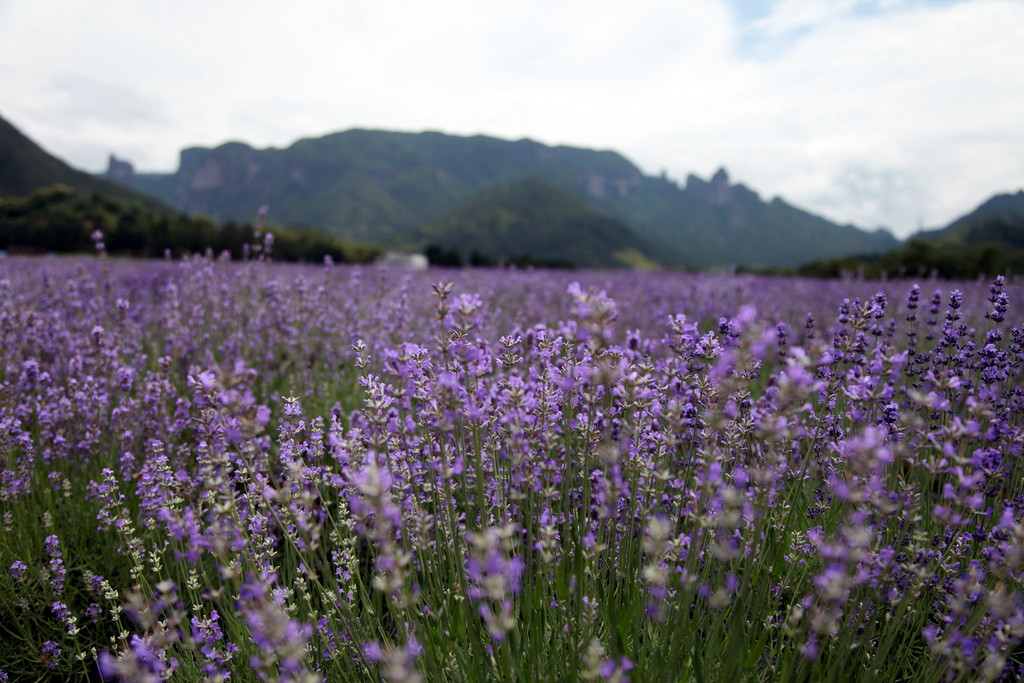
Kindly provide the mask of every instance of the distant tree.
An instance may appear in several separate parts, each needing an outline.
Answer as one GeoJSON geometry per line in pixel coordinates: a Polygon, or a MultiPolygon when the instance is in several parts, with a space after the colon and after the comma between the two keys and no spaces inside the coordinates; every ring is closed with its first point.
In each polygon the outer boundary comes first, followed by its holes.
{"type": "Polygon", "coordinates": [[[476,267],[489,267],[494,265],[494,260],[479,251],[475,249],[471,252],[469,261],[470,265],[476,267]]]}
{"type": "Polygon", "coordinates": [[[455,249],[445,249],[436,244],[430,244],[424,248],[424,254],[427,258],[430,265],[445,267],[462,267],[464,264],[460,253],[455,249]]]}

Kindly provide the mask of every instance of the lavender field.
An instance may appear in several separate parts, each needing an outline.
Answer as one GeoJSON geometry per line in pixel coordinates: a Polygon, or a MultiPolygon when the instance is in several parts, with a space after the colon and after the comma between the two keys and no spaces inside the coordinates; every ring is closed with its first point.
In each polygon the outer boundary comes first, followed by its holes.
{"type": "Polygon", "coordinates": [[[681,273],[389,270],[379,267],[287,266],[256,259],[239,264],[198,257],[177,262],[103,259],[0,259],[0,680],[249,681],[1013,681],[1024,677],[1024,385],[1024,283],[1004,281],[831,281],[681,273]]]}

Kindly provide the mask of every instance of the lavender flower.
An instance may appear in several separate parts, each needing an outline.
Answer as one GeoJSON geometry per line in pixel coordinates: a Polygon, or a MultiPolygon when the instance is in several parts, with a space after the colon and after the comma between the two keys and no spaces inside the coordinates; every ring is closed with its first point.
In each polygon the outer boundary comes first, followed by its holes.
{"type": "Polygon", "coordinates": [[[17,581],[21,580],[24,573],[27,569],[26,564],[20,560],[16,560],[11,564],[10,569],[11,577],[17,581]]]}
{"type": "Polygon", "coordinates": [[[56,535],[50,534],[44,541],[46,552],[49,557],[49,582],[52,593],[56,596],[63,593],[66,570],[63,563],[63,555],[59,545],[59,541],[56,535]]]}
{"type": "Polygon", "coordinates": [[[472,552],[466,561],[466,577],[470,586],[468,592],[470,599],[478,603],[478,612],[485,624],[488,633],[493,640],[501,642],[515,626],[512,598],[520,592],[520,580],[525,566],[521,558],[509,556],[514,546],[512,539],[513,527],[494,528],[490,527],[479,533],[469,533],[466,537],[472,552]]]}
{"type": "Polygon", "coordinates": [[[250,577],[242,587],[239,602],[239,609],[243,615],[259,651],[250,661],[251,666],[265,675],[279,676],[279,680],[298,683],[317,681],[319,677],[311,675],[306,664],[307,643],[312,633],[311,628],[290,618],[284,606],[281,592],[271,589],[275,576],[250,577]]]}
{"type": "Polygon", "coordinates": [[[8,613],[46,617],[23,620],[32,632],[13,645],[16,658],[58,678],[74,675],[98,652],[103,672],[123,680],[159,680],[175,675],[274,680],[423,680],[439,676],[504,680],[818,679],[838,670],[852,680],[887,678],[1014,680],[1024,631],[1019,585],[1024,564],[1023,318],[1016,308],[1024,287],[1015,277],[941,285],[848,280],[833,282],[718,274],[485,270],[422,273],[372,267],[296,267],[273,263],[262,230],[242,264],[204,254],[149,264],[81,259],[0,259],[0,486],[8,613]],[[86,546],[83,529],[110,551],[86,546]],[[43,519],[37,530],[18,526],[25,519],[43,519]]]}
{"type": "Polygon", "coordinates": [[[57,668],[61,657],[63,653],[62,650],[56,642],[52,641],[46,641],[41,648],[41,657],[42,661],[48,669],[52,670],[57,668]]]}
{"type": "Polygon", "coordinates": [[[422,654],[422,647],[414,637],[410,637],[402,647],[384,646],[375,641],[369,642],[363,646],[364,652],[369,660],[380,664],[379,674],[387,683],[420,683],[425,679],[415,668],[416,659],[422,654]]]}

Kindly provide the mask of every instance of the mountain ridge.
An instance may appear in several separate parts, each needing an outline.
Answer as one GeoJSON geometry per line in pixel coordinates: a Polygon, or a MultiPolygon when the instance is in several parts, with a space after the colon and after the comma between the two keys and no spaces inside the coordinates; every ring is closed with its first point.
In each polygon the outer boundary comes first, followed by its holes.
{"type": "Polygon", "coordinates": [[[1024,233],[1024,188],[1015,192],[999,193],[990,197],[971,211],[955,219],[944,227],[920,232],[912,236],[911,240],[920,239],[950,244],[958,244],[974,242],[991,242],[998,245],[1016,247],[1024,246],[1024,235],[1012,234],[1017,232],[1024,233]]]}
{"type": "MultiPolygon", "coordinates": [[[[315,138],[303,138],[284,148],[257,149],[236,141],[212,148],[193,147],[182,150],[178,171],[170,174],[133,174],[121,181],[190,213],[202,212],[219,220],[245,220],[263,205],[269,205],[277,222],[312,225],[344,238],[395,246],[405,243],[416,230],[450,212],[485,188],[534,176],[582,198],[587,207],[623,222],[641,239],[658,249],[668,267],[793,266],[808,260],[855,253],[884,252],[900,244],[889,232],[867,232],[851,226],[840,226],[777,199],[766,202],[743,184],[732,184],[723,168],[707,182],[691,175],[684,187],[665,177],[648,176],[621,154],[613,151],[547,145],[528,139],[511,141],[489,136],[455,136],[437,132],[405,133],[356,128],[315,138]]],[[[125,173],[118,159],[104,177],[122,179],[125,173]]]]}
{"type": "Polygon", "coordinates": [[[50,154],[0,115],[0,196],[24,196],[41,187],[59,184],[84,193],[99,192],[125,199],[136,200],[151,208],[170,208],[161,204],[149,195],[140,193],[122,184],[112,182],[73,168],[65,162],[50,154]]]}
{"type": "Polygon", "coordinates": [[[804,274],[831,277],[857,272],[874,278],[885,274],[926,275],[934,273],[943,277],[963,279],[976,277],[1024,273],[1024,189],[1014,193],[996,194],[942,228],[919,232],[909,238],[903,246],[882,255],[869,256],[865,255],[822,260],[805,264],[799,271],[804,274]]]}

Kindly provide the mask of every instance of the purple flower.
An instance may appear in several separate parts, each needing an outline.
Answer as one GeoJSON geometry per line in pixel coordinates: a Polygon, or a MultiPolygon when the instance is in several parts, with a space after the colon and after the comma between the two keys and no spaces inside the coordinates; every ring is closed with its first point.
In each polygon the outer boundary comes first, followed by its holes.
{"type": "Polygon", "coordinates": [[[20,580],[23,574],[27,569],[26,564],[20,560],[15,560],[10,567],[11,577],[16,580],[20,580]]]}
{"type": "Polygon", "coordinates": [[[48,668],[52,670],[57,668],[62,651],[56,642],[52,641],[47,641],[42,645],[41,658],[48,668]]]}
{"type": "Polygon", "coordinates": [[[801,654],[806,658],[812,660],[817,660],[819,653],[819,646],[817,637],[813,634],[811,634],[801,649],[801,654]]]}
{"type": "Polygon", "coordinates": [[[379,671],[382,678],[389,683],[420,683],[424,680],[422,676],[415,668],[415,662],[424,650],[417,639],[413,636],[409,636],[408,641],[401,646],[383,645],[377,641],[371,641],[363,644],[362,649],[366,658],[381,665],[379,671]]]}
{"type": "MultiPolygon", "coordinates": [[[[276,577],[271,575],[258,577],[249,576],[240,591],[239,609],[249,628],[251,637],[259,649],[259,653],[253,655],[251,662],[254,668],[264,671],[279,670],[283,679],[300,680],[307,669],[305,661],[308,641],[312,634],[312,628],[291,618],[283,606],[283,599],[279,591],[270,589],[276,577]]],[[[214,633],[211,621],[209,634],[214,633]]]]}
{"type": "Polygon", "coordinates": [[[66,571],[63,564],[62,553],[59,547],[59,541],[56,535],[48,535],[44,541],[46,551],[50,558],[49,564],[50,574],[50,585],[54,595],[59,595],[63,592],[64,582],[66,571]]]}
{"type": "Polygon", "coordinates": [[[68,633],[73,635],[78,632],[78,628],[76,624],[77,619],[73,616],[65,603],[58,601],[52,602],[51,611],[56,619],[67,629],[68,633]]]}

